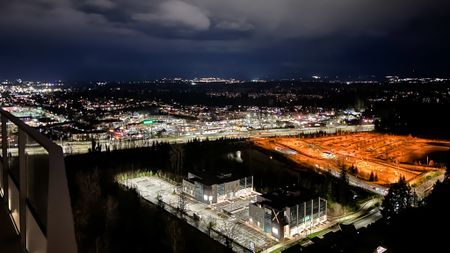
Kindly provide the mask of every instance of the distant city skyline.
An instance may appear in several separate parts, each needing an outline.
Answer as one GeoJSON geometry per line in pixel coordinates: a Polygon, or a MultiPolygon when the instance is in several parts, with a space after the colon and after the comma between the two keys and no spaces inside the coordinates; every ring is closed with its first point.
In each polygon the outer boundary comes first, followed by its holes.
{"type": "Polygon", "coordinates": [[[275,79],[308,77],[313,75],[330,76],[375,76],[395,75],[404,76],[449,77],[448,60],[450,56],[450,35],[445,24],[450,23],[450,3],[445,0],[392,1],[348,0],[338,2],[331,0],[286,0],[270,1],[242,0],[172,0],[168,1],[116,0],[48,0],[26,1],[11,0],[0,3],[0,79],[11,79],[19,77],[25,80],[149,80],[167,77],[171,78],[179,76],[186,78],[212,76],[250,80],[255,79],[275,79]]]}
{"type": "Polygon", "coordinates": [[[261,78],[249,79],[227,78],[214,76],[188,78],[182,77],[165,77],[161,78],[140,80],[136,79],[110,80],[99,79],[85,80],[72,80],[29,79],[29,80],[20,78],[2,79],[0,76],[0,85],[26,85],[57,86],[67,84],[94,84],[102,86],[109,84],[123,84],[127,83],[134,84],[142,84],[175,83],[195,85],[205,83],[219,83],[234,84],[257,83],[272,83],[285,82],[306,83],[312,83],[316,82],[325,83],[340,83],[344,84],[357,83],[372,83],[376,84],[385,82],[390,83],[421,83],[425,84],[430,83],[448,83],[450,79],[449,77],[443,77],[439,76],[433,77],[423,76],[425,77],[399,76],[394,75],[380,76],[376,76],[372,75],[368,76],[322,76],[312,75],[314,76],[309,76],[294,78],[265,79],[261,78]]]}

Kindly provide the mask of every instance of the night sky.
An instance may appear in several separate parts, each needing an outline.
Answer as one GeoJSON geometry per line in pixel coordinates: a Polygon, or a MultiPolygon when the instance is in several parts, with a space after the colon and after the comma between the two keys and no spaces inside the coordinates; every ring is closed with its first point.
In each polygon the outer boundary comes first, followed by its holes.
{"type": "Polygon", "coordinates": [[[260,78],[289,78],[308,77],[312,74],[334,76],[382,75],[394,74],[405,76],[450,76],[450,1],[446,0],[0,0],[0,79],[21,78],[25,79],[102,80],[137,80],[167,77],[195,77],[212,76],[247,79],[260,78]]]}

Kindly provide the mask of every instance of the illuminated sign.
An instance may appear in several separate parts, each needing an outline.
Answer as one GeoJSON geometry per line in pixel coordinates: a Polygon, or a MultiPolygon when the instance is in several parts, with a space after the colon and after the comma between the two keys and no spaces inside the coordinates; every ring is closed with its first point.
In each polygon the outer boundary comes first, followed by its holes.
{"type": "Polygon", "coordinates": [[[156,123],[152,120],[144,120],[143,123],[144,125],[148,125],[156,123]]]}

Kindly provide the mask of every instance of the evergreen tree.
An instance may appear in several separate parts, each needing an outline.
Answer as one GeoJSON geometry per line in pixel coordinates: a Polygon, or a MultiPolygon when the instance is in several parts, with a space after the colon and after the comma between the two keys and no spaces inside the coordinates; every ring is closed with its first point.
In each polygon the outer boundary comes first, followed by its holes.
{"type": "Polygon", "coordinates": [[[345,169],[341,169],[340,176],[341,182],[345,183],[344,184],[348,185],[349,181],[348,174],[347,176],[347,171],[345,169]]]}
{"type": "Polygon", "coordinates": [[[345,205],[349,202],[351,198],[351,194],[349,190],[349,180],[347,172],[345,169],[342,169],[341,172],[340,177],[338,181],[337,188],[338,198],[338,202],[339,202],[345,205]]]}
{"type": "Polygon", "coordinates": [[[374,173],[372,172],[371,172],[369,177],[369,181],[371,182],[375,181],[374,173]]]}
{"type": "Polygon", "coordinates": [[[358,173],[358,170],[356,166],[354,165],[352,165],[349,170],[350,174],[355,175],[359,174],[358,173]]]}
{"type": "Polygon", "coordinates": [[[389,219],[396,215],[402,211],[412,206],[413,197],[410,186],[409,186],[404,177],[401,177],[397,183],[392,184],[389,189],[388,193],[385,197],[382,204],[382,208],[381,212],[384,218],[389,219]]]}

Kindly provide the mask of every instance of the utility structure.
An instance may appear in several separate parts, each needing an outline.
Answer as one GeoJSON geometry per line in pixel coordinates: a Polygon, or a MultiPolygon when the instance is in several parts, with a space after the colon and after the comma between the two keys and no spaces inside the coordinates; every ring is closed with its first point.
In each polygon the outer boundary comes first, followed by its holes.
{"type": "Polygon", "coordinates": [[[284,188],[261,196],[257,196],[257,201],[249,204],[249,223],[279,240],[301,234],[322,223],[327,220],[327,201],[320,197],[316,197],[301,189],[284,188]]]}

